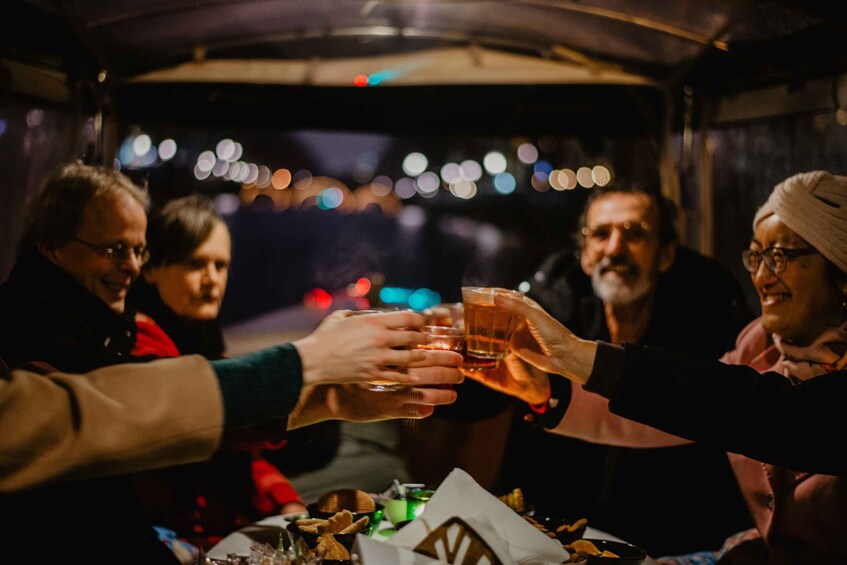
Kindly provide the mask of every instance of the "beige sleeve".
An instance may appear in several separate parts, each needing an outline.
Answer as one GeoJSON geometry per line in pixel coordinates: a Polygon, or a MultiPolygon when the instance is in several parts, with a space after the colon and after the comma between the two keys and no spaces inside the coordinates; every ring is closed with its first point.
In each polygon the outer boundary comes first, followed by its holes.
{"type": "Polygon", "coordinates": [[[186,356],[142,364],[122,365],[105,368],[83,375],[53,374],[41,375],[24,371],[13,371],[0,381],[0,492],[11,492],[44,483],[118,474],[203,460],[211,456],[218,446],[223,428],[223,401],[214,370],[201,356],[186,356]]]}

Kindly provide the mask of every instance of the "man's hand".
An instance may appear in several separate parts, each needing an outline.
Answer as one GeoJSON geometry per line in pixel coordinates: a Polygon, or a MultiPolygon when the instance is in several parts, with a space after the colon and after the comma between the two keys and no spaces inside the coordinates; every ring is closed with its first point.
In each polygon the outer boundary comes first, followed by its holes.
{"type": "MultiPolygon", "coordinates": [[[[350,311],[337,311],[326,318],[312,334],[293,343],[299,352],[303,367],[303,381],[305,386],[333,383],[352,383],[379,380],[412,385],[422,384],[420,371],[409,370],[413,368],[435,367],[450,368],[455,372],[461,358],[459,354],[450,352],[415,349],[415,345],[428,343],[428,336],[416,330],[426,322],[424,316],[411,312],[401,311],[350,316],[350,311]]],[[[459,378],[456,374],[444,373],[447,384],[459,378]]]]}

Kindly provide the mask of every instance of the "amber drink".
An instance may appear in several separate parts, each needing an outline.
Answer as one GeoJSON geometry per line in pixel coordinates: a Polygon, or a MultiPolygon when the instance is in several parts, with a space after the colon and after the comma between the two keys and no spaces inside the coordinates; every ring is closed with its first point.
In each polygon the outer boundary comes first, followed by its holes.
{"type": "Polygon", "coordinates": [[[465,321],[467,354],[484,359],[500,359],[509,354],[509,342],[518,320],[516,316],[496,306],[494,302],[494,297],[499,294],[522,296],[519,292],[503,288],[491,287],[462,287],[465,321]]]}

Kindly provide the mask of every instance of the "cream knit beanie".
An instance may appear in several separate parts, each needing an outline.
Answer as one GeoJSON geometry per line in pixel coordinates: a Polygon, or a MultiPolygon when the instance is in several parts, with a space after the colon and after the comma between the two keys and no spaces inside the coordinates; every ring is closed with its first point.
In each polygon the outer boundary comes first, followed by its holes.
{"type": "Polygon", "coordinates": [[[773,214],[777,214],[783,223],[814,247],[825,257],[831,261],[843,272],[847,273],[847,177],[833,175],[825,171],[813,171],[795,175],[783,181],[775,187],[765,204],[757,211],[753,223],[753,229],[763,219],[773,214]]]}

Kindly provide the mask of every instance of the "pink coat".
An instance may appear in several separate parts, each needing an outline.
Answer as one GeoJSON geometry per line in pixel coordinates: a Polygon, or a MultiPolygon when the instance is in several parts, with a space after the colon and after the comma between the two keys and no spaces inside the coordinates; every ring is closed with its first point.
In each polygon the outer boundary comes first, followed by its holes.
{"type": "MultiPolygon", "coordinates": [[[[847,563],[847,485],[843,477],[797,472],[759,462],[741,455],[729,453],[729,458],[743,495],[759,531],[772,550],[768,563],[847,563]]],[[[606,399],[574,385],[572,399],[565,416],[553,432],[594,442],[630,447],[660,447],[684,444],[687,440],[611,414],[606,399]]],[[[721,360],[729,364],[745,364],[763,372],[770,370],[781,371],[780,355],[759,322],[755,320],[740,333],[734,350],[725,354],[721,360]]],[[[833,441],[833,449],[839,449],[840,442],[833,441]]],[[[716,418],[721,413],[716,406],[716,418]]]]}

